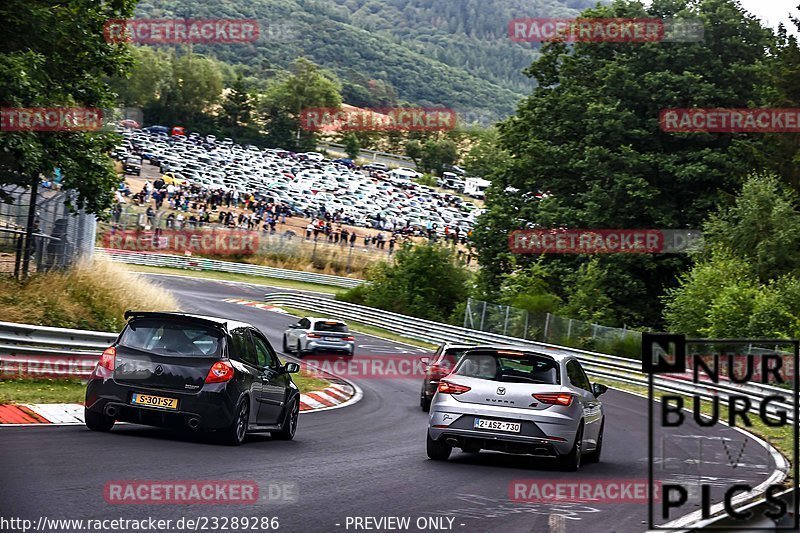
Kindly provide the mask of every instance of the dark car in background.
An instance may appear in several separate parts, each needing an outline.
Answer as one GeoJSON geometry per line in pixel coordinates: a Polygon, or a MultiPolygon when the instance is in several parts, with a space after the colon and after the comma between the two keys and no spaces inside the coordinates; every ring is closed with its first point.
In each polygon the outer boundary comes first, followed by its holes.
{"type": "Polygon", "coordinates": [[[123,172],[126,174],[134,174],[138,176],[141,174],[142,158],[138,156],[130,156],[125,159],[123,166],[123,172]]]}
{"type": "Polygon", "coordinates": [[[425,412],[429,411],[432,399],[437,391],[440,379],[448,375],[454,368],[466,351],[475,346],[468,344],[455,344],[443,343],[431,357],[422,357],[421,361],[427,365],[420,394],[420,407],[425,412]]]}
{"type": "Polygon", "coordinates": [[[195,431],[212,431],[230,445],[240,445],[248,432],[269,432],[276,439],[291,440],[294,436],[298,421],[300,393],[289,374],[300,371],[296,363],[281,364],[273,348],[261,332],[249,324],[220,318],[176,313],[127,311],[124,316],[129,320],[115,343],[104,352],[88,382],[85,400],[85,424],[91,430],[108,431],[119,421],[163,427],[186,428],[195,431]]]}
{"type": "Polygon", "coordinates": [[[389,170],[388,166],[382,163],[378,163],[372,162],[374,163],[369,163],[364,165],[360,167],[362,170],[372,170],[383,171],[385,172],[389,170]]]}
{"type": "Polygon", "coordinates": [[[353,160],[349,158],[338,158],[340,159],[335,159],[331,162],[336,163],[343,165],[348,168],[353,169],[356,167],[356,166],[353,160]]]}

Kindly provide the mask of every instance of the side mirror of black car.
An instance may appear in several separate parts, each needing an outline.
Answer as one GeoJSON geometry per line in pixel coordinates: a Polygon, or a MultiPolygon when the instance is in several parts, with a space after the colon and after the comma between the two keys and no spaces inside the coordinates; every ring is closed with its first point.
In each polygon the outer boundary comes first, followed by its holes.
{"type": "Polygon", "coordinates": [[[602,384],[597,383],[593,383],[595,384],[592,384],[592,390],[596,398],[608,391],[608,387],[602,384]]]}
{"type": "Polygon", "coordinates": [[[300,327],[301,326],[297,323],[293,323],[295,324],[291,324],[287,327],[290,329],[296,329],[300,327]]]}
{"type": "Polygon", "coordinates": [[[292,362],[287,362],[284,366],[284,371],[287,373],[296,373],[300,371],[300,365],[296,363],[292,362]]]}

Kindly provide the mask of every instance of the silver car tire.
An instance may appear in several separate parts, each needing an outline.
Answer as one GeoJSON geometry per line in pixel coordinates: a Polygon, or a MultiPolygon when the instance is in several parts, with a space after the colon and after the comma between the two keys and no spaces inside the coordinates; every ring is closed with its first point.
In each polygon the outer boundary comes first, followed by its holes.
{"type": "Polygon", "coordinates": [[[426,447],[427,456],[432,460],[441,461],[446,461],[452,452],[452,447],[444,443],[433,440],[428,432],[427,436],[426,447]]]}
{"type": "Polygon", "coordinates": [[[603,420],[598,436],[596,447],[592,452],[587,453],[583,460],[587,463],[599,463],[602,451],[603,442],[604,422],[603,420]]]}
{"type": "Polygon", "coordinates": [[[559,458],[559,462],[562,468],[566,471],[574,472],[580,468],[583,448],[582,442],[584,427],[582,422],[578,430],[573,447],[569,453],[559,458]]]}

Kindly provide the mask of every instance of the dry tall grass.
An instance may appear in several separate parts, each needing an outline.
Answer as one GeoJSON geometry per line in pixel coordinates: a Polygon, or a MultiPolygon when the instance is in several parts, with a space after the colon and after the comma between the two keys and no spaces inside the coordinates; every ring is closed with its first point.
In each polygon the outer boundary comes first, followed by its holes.
{"type": "Polygon", "coordinates": [[[321,241],[317,245],[315,251],[313,241],[300,241],[288,246],[262,246],[257,254],[243,259],[249,263],[287,269],[360,278],[365,278],[369,268],[379,263],[385,262],[390,259],[386,251],[366,250],[359,245],[351,249],[348,245],[342,246],[321,241]]]}
{"type": "Polygon", "coordinates": [[[124,324],[123,314],[126,309],[149,310],[178,310],[178,304],[169,292],[140,275],[125,271],[122,267],[107,261],[100,260],[81,264],[65,272],[52,272],[37,274],[22,283],[7,277],[0,278],[0,307],[3,321],[19,322],[39,325],[108,331],[119,331],[124,324]]]}

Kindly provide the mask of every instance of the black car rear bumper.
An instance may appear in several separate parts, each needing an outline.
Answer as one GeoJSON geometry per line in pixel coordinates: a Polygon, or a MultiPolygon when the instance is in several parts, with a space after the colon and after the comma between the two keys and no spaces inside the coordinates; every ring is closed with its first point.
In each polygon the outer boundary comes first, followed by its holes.
{"type": "Polygon", "coordinates": [[[232,382],[205,385],[200,391],[189,393],[171,390],[152,389],[121,384],[109,379],[91,379],[87,385],[86,408],[90,411],[112,417],[116,420],[140,424],[164,427],[180,427],[198,430],[209,430],[220,429],[230,426],[234,418],[239,395],[231,386],[232,382]],[[147,394],[178,399],[177,409],[166,409],[140,405],[133,405],[131,401],[134,393],[147,394]]]}

